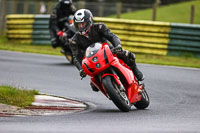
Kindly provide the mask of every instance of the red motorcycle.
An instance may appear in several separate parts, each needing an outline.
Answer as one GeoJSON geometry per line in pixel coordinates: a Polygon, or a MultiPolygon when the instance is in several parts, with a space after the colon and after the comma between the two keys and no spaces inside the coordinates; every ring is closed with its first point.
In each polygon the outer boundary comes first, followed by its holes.
{"type": "Polygon", "coordinates": [[[144,84],[139,84],[136,79],[133,72],[132,71],[122,60],[118,59],[115,53],[115,51],[110,49],[108,44],[106,43],[103,44],[99,43],[94,43],[86,49],[85,57],[83,58],[82,63],[82,67],[85,73],[91,77],[91,81],[94,85],[97,88],[108,98],[113,101],[113,102],[121,111],[126,112],[130,111],[131,110],[131,106],[133,105],[138,109],[144,109],[148,107],[150,102],[149,99],[147,92],[146,92],[144,84]]]}

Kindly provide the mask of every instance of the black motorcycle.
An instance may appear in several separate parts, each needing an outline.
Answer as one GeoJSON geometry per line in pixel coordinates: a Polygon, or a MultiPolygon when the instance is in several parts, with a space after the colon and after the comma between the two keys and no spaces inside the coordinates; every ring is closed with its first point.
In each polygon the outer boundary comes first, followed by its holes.
{"type": "Polygon", "coordinates": [[[66,19],[62,21],[67,21],[64,24],[64,29],[62,30],[65,35],[62,36],[64,37],[59,37],[59,38],[61,42],[61,53],[65,55],[66,59],[72,64],[73,63],[72,52],[69,46],[69,40],[76,32],[76,30],[73,23],[73,17],[72,15],[66,18],[63,19],[66,19]]]}

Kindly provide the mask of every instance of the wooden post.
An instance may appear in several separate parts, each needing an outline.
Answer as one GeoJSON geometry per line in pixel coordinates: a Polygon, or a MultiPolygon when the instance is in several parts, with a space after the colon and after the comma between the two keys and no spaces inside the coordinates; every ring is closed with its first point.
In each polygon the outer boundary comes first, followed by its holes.
{"type": "Polygon", "coordinates": [[[85,7],[85,1],[78,1],[78,9],[84,9],[85,7]]]}
{"type": "Polygon", "coordinates": [[[36,2],[36,8],[35,12],[36,14],[40,14],[40,2],[36,2]]]}
{"type": "Polygon", "coordinates": [[[6,0],[1,0],[1,4],[0,5],[1,11],[0,16],[1,14],[0,19],[0,34],[3,34],[5,30],[4,27],[5,29],[6,17],[5,19],[6,15],[6,12],[7,4],[6,0]]]}
{"type": "Polygon", "coordinates": [[[24,1],[24,11],[23,9],[24,13],[24,14],[28,14],[29,6],[29,1],[24,1]]]}
{"type": "Polygon", "coordinates": [[[99,6],[98,15],[99,17],[103,17],[104,13],[104,8],[103,4],[105,4],[101,2],[100,4],[99,2],[99,6]]]}
{"type": "Polygon", "coordinates": [[[160,0],[155,0],[155,4],[154,2],[153,6],[152,19],[152,21],[156,21],[157,12],[157,8],[160,3],[160,0]]]}
{"type": "Polygon", "coordinates": [[[121,2],[117,2],[116,5],[116,14],[117,18],[120,18],[122,6],[122,3],[121,2]]]}
{"type": "Polygon", "coordinates": [[[51,11],[52,13],[54,6],[55,8],[56,3],[52,1],[48,1],[47,10],[47,14],[51,14],[51,11]]]}
{"type": "Polygon", "coordinates": [[[153,8],[152,21],[156,21],[156,17],[157,9],[157,5],[158,4],[154,3],[153,8]]]}
{"type": "Polygon", "coordinates": [[[18,0],[14,0],[12,3],[12,8],[13,12],[12,13],[16,14],[17,12],[17,6],[19,1],[18,0]]]}
{"type": "Polygon", "coordinates": [[[191,5],[190,20],[190,24],[194,24],[194,19],[195,7],[194,5],[191,5]]]}

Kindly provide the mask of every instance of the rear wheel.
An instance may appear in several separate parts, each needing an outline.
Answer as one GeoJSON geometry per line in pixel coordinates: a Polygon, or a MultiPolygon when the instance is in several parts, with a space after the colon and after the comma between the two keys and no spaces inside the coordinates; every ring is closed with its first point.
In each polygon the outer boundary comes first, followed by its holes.
{"type": "Polygon", "coordinates": [[[113,102],[121,111],[126,112],[130,111],[131,109],[131,105],[129,100],[125,91],[120,89],[120,88],[117,84],[115,80],[110,76],[107,76],[103,78],[102,81],[103,84],[110,98],[113,102]]]}
{"type": "Polygon", "coordinates": [[[150,103],[149,97],[144,87],[144,86],[143,84],[143,89],[140,93],[141,97],[141,100],[135,103],[134,106],[138,109],[144,109],[148,107],[150,103]]]}
{"type": "Polygon", "coordinates": [[[71,63],[69,64],[73,64],[73,59],[72,55],[69,55],[65,54],[66,59],[71,63]]]}
{"type": "Polygon", "coordinates": [[[64,55],[71,65],[72,63],[73,65],[73,56],[71,51],[67,49],[69,49],[70,48],[66,47],[68,45],[65,45],[65,47],[62,47],[60,52],[63,54],[64,54],[64,55]]]}

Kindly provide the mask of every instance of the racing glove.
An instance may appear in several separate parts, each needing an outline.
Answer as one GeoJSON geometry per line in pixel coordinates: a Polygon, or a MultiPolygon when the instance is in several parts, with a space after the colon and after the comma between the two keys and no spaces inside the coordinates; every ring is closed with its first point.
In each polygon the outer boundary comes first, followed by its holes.
{"type": "Polygon", "coordinates": [[[121,45],[119,45],[117,46],[113,49],[114,54],[115,53],[117,53],[122,52],[122,48],[121,45]]]}
{"type": "Polygon", "coordinates": [[[79,72],[81,77],[83,78],[87,76],[86,75],[83,69],[82,68],[79,72]]]}
{"type": "Polygon", "coordinates": [[[67,33],[62,31],[58,31],[57,34],[58,35],[60,39],[65,40],[66,36],[67,38],[67,33]]]}

